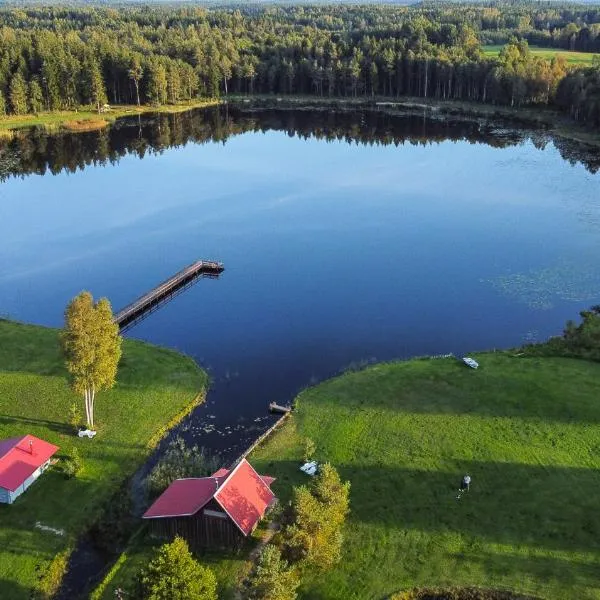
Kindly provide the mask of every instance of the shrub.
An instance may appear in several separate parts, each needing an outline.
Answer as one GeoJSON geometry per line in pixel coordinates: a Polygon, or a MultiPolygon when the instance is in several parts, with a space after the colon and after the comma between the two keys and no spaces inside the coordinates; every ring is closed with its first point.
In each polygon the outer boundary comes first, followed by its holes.
{"type": "Polygon", "coordinates": [[[524,350],[527,354],[535,356],[561,356],[575,358],[581,358],[600,362],[600,304],[587,311],[580,312],[582,322],[578,325],[572,321],[568,322],[561,337],[553,337],[545,343],[525,346],[524,350]]]}
{"type": "Polygon", "coordinates": [[[75,433],[77,433],[82,420],[81,410],[80,409],[79,404],[75,402],[71,404],[69,411],[69,423],[73,428],[75,433]]]}
{"type": "Polygon", "coordinates": [[[211,570],[199,564],[190,553],[187,543],[181,537],[176,537],[173,542],[161,546],[147,568],[142,572],[141,581],[142,592],[144,600],[217,600],[217,584],[215,576],[211,570]]]}
{"type": "Polygon", "coordinates": [[[148,476],[146,480],[146,487],[148,494],[152,497],[156,496],[163,492],[175,479],[191,477],[201,477],[210,475],[217,470],[219,466],[218,457],[214,456],[210,457],[203,448],[193,447],[189,448],[183,438],[177,437],[169,446],[166,452],[148,476]]]}
{"type": "Polygon", "coordinates": [[[299,580],[298,576],[281,557],[280,550],[272,545],[267,545],[261,553],[255,570],[250,578],[249,584],[248,597],[254,600],[295,600],[297,596],[296,591],[299,585],[299,580]]]}
{"type": "Polygon", "coordinates": [[[304,462],[306,463],[312,461],[316,450],[315,444],[313,440],[307,437],[305,441],[304,456],[304,462]]]}
{"type": "Polygon", "coordinates": [[[63,463],[62,470],[65,476],[70,479],[75,477],[79,474],[83,467],[83,462],[77,449],[78,448],[73,448],[72,452],[70,457],[66,458],[63,463]]]}

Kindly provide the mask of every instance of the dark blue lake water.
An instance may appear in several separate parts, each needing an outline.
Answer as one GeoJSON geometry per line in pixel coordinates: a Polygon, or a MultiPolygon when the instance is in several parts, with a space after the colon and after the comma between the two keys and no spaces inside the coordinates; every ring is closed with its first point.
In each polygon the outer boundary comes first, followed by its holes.
{"type": "Polygon", "coordinates": [[[21,320],[59,327],[66,303],[83,288],[110,299],[116,310],[197,258],[223,260],[227,271],[217,280],[202,280],[130,331],[128,335],[187,352],[212,372],[215,382],[206,405],[198,409],[188,433],[201,445],[236,453],[269,422],[267,403],[290,401],[300,389],[353,365],[369,361],[513,346],[559,333],[567,319],[600,300],[600,178],[590,161],[543,134],[469,123],[448,124],[410,116],[269,111],[248,112],[232,110],[123,121],[108,132],[50,137],[40,132],[23,133],[2,147],[0,195],[0,314],[21,320]]]}

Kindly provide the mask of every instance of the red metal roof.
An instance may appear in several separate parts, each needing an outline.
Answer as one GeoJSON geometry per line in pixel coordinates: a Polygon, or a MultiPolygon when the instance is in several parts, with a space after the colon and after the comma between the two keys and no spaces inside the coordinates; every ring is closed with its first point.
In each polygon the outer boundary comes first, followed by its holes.
{"type": "Polygon", "coordinates": [[[29,434],[24,436],[0,441],[0,486],[10,491],[14,491],[26,481],[38,468],[44,464],[58,451],[58,447],[29,434]]]}
{"type": "Polygon", "coordinates": [[[265,482],[244,458],[230,473],[215,495],[215,499],[238,526],[244,535],[248,535],[263,516],[267,508],[273,501],[275,497],[273,493],[265,482]]]}
{"type": "Polygon", "coordinates": [[[244,459],[232,470],[221,468],[211,477],[192,479],[180,479],[173,482],[144,514],[142,518],[161,518],[193,515],[205,506],[213,497],[246,536],[251,532],[275,497],[269,486],[275,479],[271,477],[258,475],[248,462],[244,459]]]}
{"type": "Polygon", "coordinates": [[[194,514],[204,506],[214,495],[217,490],[218,484],[218,480],[212,477],[202,478],[179,479],[174,481],[152,505],[143,516],[143,518],[154,518],[184,516],[190,516],[194,514]]]}

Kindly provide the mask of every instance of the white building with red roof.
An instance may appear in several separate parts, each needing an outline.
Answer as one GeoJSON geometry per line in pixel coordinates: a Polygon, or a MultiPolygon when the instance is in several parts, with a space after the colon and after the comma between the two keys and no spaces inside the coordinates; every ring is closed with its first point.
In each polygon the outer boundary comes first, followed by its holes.
{"type": "Polygon", "coordinates": [[[277,500],[270,487],[275,478],[259,475],[246,460],[242,459],[233,469],[221,469],[209,477],[181,479],[175,480],[152,505],[143,516],[150,524],[152,532],[157,536],[169,538],[179,535],[185,538],[191,545],[208,547],[225,546],[237,546],[252,532],[267,510],[277,500]]]}
{"type": "Polygon", "coordinates": [[[0,440],[0,503],[12,504],[46,469],[50,463],[51,457],[58,451],[58,447],[29,434],[24,436],[0,440]]]}

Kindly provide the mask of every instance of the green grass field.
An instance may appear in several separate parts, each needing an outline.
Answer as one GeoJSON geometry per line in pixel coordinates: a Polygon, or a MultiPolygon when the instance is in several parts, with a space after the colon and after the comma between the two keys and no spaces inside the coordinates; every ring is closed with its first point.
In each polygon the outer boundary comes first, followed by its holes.
{"type": "MultiPolygon", "coordinates": [[[[591,66],[593,58],[596,54],[592,53],[571,51],[553,48],[545,48],[533,46],[530,46],[530,50],[532,54],[549,60],[556,56],[561,56],[565,58],[568,64],[573,65],[578,65],[591,66]]],[[[482,50],[485,55],[491,57],[498,56],[504,45],[488,45],[486,46],[482,46],[482,50]]]]}
{"type": "Polygon", "coordinates": [[[7,600],[27,600],[37,579],[54,555],[62,550],[94,520],[101,506],[135,470],[149,453],[149,447],[166,424],[191,405],[207,385],[207,376],[191,359],[172,351],[133,341],[125,341],[117,385],[112,391],[98,393],[96,416],[99,434],[92,440],[76,438],[68,424],[69,408],[73,401],[83,402],[68,389],[60,353],[57,330],[0,321],[0,439],[31,433],[60,446],[59,455],[67,455],[77,446],[85,467],[76,479],[68,480],[55,468],[46,473],[12,505],[0,505],[0,599],[7,600]],[[67,535],[61,536],[36,529],[36,522],[65,531],[67,535]]]}
{"type": "Polygon", "coordinates": [[[396,591],[421,586],[477,586],[518,591],[553,600],[600,599],[600,518],[597,511],[600,486],[600,364],[569,359],[514,357],[507,353],[478,354],[481,368],[474,372],[455,359],[421,360],[377,366],[331,380],[301,393],[293,419],[250,458],[258,470],[278,478],[273,487],[283,501],[289,498],[292,486],[306,480],[298,470],[306,436],[317,442],[317,459],[331,461],[351,483],[351,506],[342,561],[332,572],[305,577],[301,597],[323,599],[381,599],[396,591]],[[463,473],[472,475],[472,490],[459,501],[455,496],[463,473]]]}

